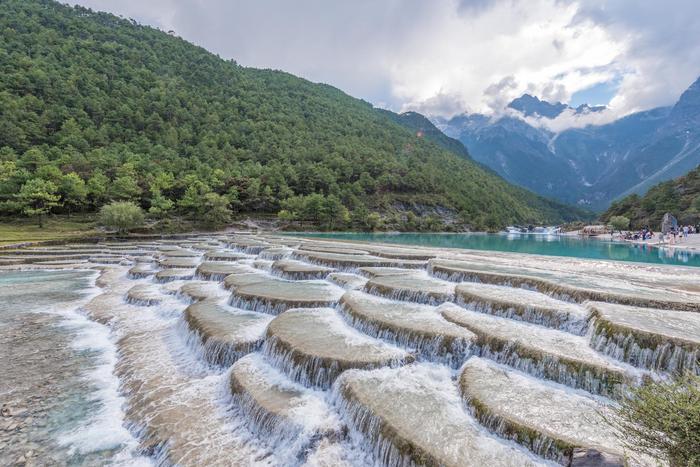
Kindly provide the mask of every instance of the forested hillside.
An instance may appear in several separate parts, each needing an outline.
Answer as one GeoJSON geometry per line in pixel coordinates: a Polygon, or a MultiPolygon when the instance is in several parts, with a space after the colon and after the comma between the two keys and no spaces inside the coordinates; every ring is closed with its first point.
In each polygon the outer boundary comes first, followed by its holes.
{"type": "Polygon", "coordinates": [[[512,222],[557,222],[578,216],[567,208],[509,184],[427,138],[422,138],[370,105],[327,85],[315,84],[283,72],[246,68],[220,58],[173,35],[110,15],[48,1],[3,0],[0,15],[0,213],[4,215],[31,214],[43,209],[56,213],[92,211],[113,200],[132,200],[157,218],[175,214],[195,218],[206,217],[212,206],[242,212],[282,213],[288,219],[306,218],[337,227],[362,222],[368,212],[395,213],[402,206],[447,210],[473,228],[496,228],[512,222]]]}
{"type": "Polygon", "coordinates": [[[630,219],[633,228],[640,228],[648,224],[653,229],[658,229],[664,214],[670,212],[677,217],[680,224],[697,224],[700,220],[700,166],[683,176],[654,186],[642,197],[634,194],[613,203],[607,211],[601,216],[605,222],[612,216],[622,215],[630,219]]]}

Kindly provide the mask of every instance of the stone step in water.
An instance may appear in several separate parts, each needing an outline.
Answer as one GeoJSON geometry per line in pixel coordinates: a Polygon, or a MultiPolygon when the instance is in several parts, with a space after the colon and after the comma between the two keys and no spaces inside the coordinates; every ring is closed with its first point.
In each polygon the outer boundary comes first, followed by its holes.
{"type": "Polygon", "coordinates": [[[243,259],[250,258],[250,256],[242,253],[230,250],[226,250],[216,249],[218,250],[209,251],[205,252],[203,258],[207,261],[235,261],[243,259]]]}
{"type": "Polygon", "coordinates": [[[367,255],[370,253],[365,250],[352,248],[340,245],[307,243],[308,244],[303,244],[297,249],[315,252],[320,252],[340,254],[347,255],[367,255]]]}
{"type": "Polygon", "coordinates": [[[475,342],[481,355],[537,376],[542,377],[576,388],[581,388],[593,393],[613,397],[619,397],[624,385],[634,382],[638,373],[631,368],[597,352],[589,346],[587,338],[557,330],[468,310],[451,303],[445,303],[438,308],[446,320],[467,328],[478,336],[475,342]]]}
{"type": "Polygon", "coordinates": [[[257,240],[253,238],[246,238],[237,236],[225,243],[227,247],[243,253],[257,255],[263,250],[271,247],[272,245],[269,243],[257,240]]]}
{"type": "Polygon", "coordinates": [[[163,268],[193,268],[197,266],[200,262],[200,257],[169,257],[159,261],[159,265],[163,268]]]}
{"type": "Polygon", "coordinates": [[[272,268],[272,266],[274,262],[272,260],[258,259],[254,259],[250,264],[256,269],[258,269],[262,271],[270,272],[272,268]]]}
{"type": "Polygon", "coordinates": [[[295,260],[284,259],[275,261],[271,266],[271,270],[273,274],[276,274],[283,278],[293,280],[299,280],[322,279],[335,270],[331,268],[311,264],[295,260]]]}
{"type": "Polygon", "coordinates": [[[456,302],[470,309],[495,315],[529,322],[567,331],[581,335],[586,332],[588,321],[590,314],[585,308],[580,305],[555,299],[543,293],[519,288],[479,283],[461,283],[456,286],[456,302]]]}
{"type": "Polygon", "coordinates": [[[128,277],[132,279],[138,279],[145,278],[151,276],[156,272],[149,263],[137,263],[136,265],[129,269],[128,273],[128,277]]]}
{"type": "Polygon", "coordinates": [[[328,388],[341,372],[353,368],[369,369],[384,366],[394,366],[413,361],[413,356],[399,348],[368,336],[349,326],[335,310],[330,308],[318,308],[314,309],[294,309],[281,314],[271,321],[267,330],[267,339],[264,344],[264,352],[269,359],[292,379],[305,385],[328,388]]]}
{"type": "Polygon", "coordinates": [[[374,277],[367,282],[365,286],[366,292],[394,299],[421,303],[434,304],[439,304],[454,299],[455,288],[455,284],[451,282],[442,280],[428,276],[423,270],[412,274],[388,275],[374,277]]]}
{"type": "Polygon", "coordinates": [[[250,267],[243,265],[239,263],[218,261],[204,261],[196,267],[196,277],[206,280],[219,281],[223,281],[225,277],[231,274],[245,273],[250,271],[250,267]]]}
{"type": "Polygon", "coordinates": [[[435,360],[455,366],[461,365],[469,350],[471,343],[476,337],[471,331],[445,320],[432,306],[396,301],[378,297],[358,291],[349,291],[344,294],[340,301],[340,307],[353,327],[367,334],[386,340],[393,341],[399,345],[414,350],[426,359],[435,360]]]}
{"type": "Polygon", "coordinates": [[[156,249],[159,253],[168,252],[172,252],[181,250],[182,249],[178,246],[174,244],[167,244],[163,243],[163,244],[159,243],[156,249]]]}
{"type": "Polygon", "coordinates": [[[205,300],[216,301],[225,300],[229,295],[228,291],[220,287],[220,284],[203,281],[187,281],[177,289],[176,294],[192,302],[202,301],[205,300]]]}
{"type": "Polygon", "coordinates": [[[687,371],[700,375],[700,313],[634,307],[597,302],[591,302],[588,306],[595,319],[591,344],[597,350],[618,359],[642,368],[679,373],[687,371]]]}
{"type": "Polygon", "coordinates": [[[614,428],[603,419],[613,419],[613,412],[602,398],[597,399],[581,391],[572,390],[568,387],[540,380],[479,357],[472,357],[462,367],[459,379],[459,387],[477,419],[486,427],[504,437],[522,444],[537,454],[569,466],[574,449],[594,450],[610,454],[620,460],[620,465],[624,465],[625,449],[614,428]]]}
{"type": "Polygon", "coordinates": [[[402,260],[391,259],[368,255],[358,255],[320,252],[297,250],[293,256],[297,259],[345,271],[353,271],[363,267],[391,267],[416,268],[425,268],[426,261],[402,260]]]}
{"type": "Polygon", "coordinates": [[[359,269],[359,273],[368,278],[373,278],[383,276],[389,276],[405,274],[412,274],[416,272],[410,269],[391,267],[363,267],[359,269]]]}
{"type": "Polygon", "coordinates": [[[194,251],[178,248],[174,248],[176,249],[161,251],[160,255],[166,258],[198,258],[200,255],[200,253],[194,251]]]}
{"type": "Polygon", "coordinates": [[[154,276],[156,281],[162,283],[177,280],[186,280],[194,278],[195,269],[170,268],[166,268],[157,272],[154,276]]]}
{"type": "Polygon", "coordinates": [[[260,252],[258,256],[262,259],[269,260],[279,260],[290,256],[294,251],[290,248],[279,246],[265,249],[260,252]]]}
{"type": "Polygon", "coordinates": [[[88,258],[88,262],[95,264],[128,264],[132,263],[124,257],[120,256],[114,256],[103,255],[99,256],[92,256],[88,258]]]}
{"type": "Polygon", "coordinates": [[[683,293],[662,287],[656,288],[610,277],[557,272],[538,271],[534,269],[455,260],[435,259],[429,261],[428,270],[433,275],[447,280],[461,282],[465,281],[528,288],[562,299],[581,303],[588,300],[599,301],[646,307],[700,312],[700,294],[683,293]]]}
{"type": "Polygon", "coordinates": [[[224,286],[228,289],[235,289],[242,286],[259,282],[262,282],[269,279],[269,276],[261,272],[256,272],[254,268],[248,267],[248,272],[231,274],[224,279],[224,286]]]}
{"type": "Polygon", "coordinates": [[[339,286],[349,290],[354,290],[363,289],[368,279],[359,275],[350,273],[343,273],[335,272],[328,275],[327,280],[339,286]]]}
{"type": "Polygon", "coordinates": [[[254,312],[239,310],[209,301],[201,301],[187,307],[184,313],[184,320],[192,336],[191,343],[197,345],[201,345],[201,355],[208,363],[225,367],[230,365],[245,354],[255,351],[262,345],[266,328],[272,318],[268,315],[254,312]]]}
{"type": "Polygon", "coordinates": [[[415,364],[396,369],[385,368],[369,371],[350,370],[345,373],[338,379],[334,389],[338,397],[341,414],[354,429],[362,433],[369,442],[377,464],[394,467],[415,465],[464,466],[487,466],[491,467],[548,465],[545,461],[534,456],[525,449],[501,439],[485,430],[464,410],[461,398],[451,378],[451,373],[446,367],[427,364],[415,364]]]}
{"type": "Polygon", "coordinates": [[[188,247],[196,251],[202,252],[211,251],[215,250],[221,246],[216,242],[199,242],[188,245],[188,247]]]}
{"type": "Polygon", "coordinates": [[[317,443],[323,438],[340,439],[342,430],[342,425],[337,414],[328,406],[321,393],[293,382],[266,361],[260,353],[253,353],[243,357],[234,364],[230,373],[230,386],[234,404],[241,409],[254,432],[268,443],[275,445],[277,450],[282,449],[292,458],[297,457],[310,448],[311,443],[317,443]]]}
{"type": "Polygon", "coordinates": [[[147,306],[151,306],[159,304],[162,300],[162,296],[157,287],[151,284],[137,284],[129,289],[126,295],[126,299],[127,303],[136,305],[147,306]]]}
{"type": "Polygon", "coordinates": [[[278,314],[290,308],[323,307],[335,305],[345,291],[343,289],[327,282],[321,281],[286,281],[269,276],[265,276],[261,281],[239,286],[232,290],[231,304],[236,307],[273,314],[278,314]]]}
{"type": "Polygon", "coordinates": [[[418,249],[400,248],[394,248],[386,246],[379,246],[373,245],[367,248],[369,252],[374,255],[386,258],[418,260],[428,260],[436,257],[437,253],[434,251],[423,251],[418,249]]]}

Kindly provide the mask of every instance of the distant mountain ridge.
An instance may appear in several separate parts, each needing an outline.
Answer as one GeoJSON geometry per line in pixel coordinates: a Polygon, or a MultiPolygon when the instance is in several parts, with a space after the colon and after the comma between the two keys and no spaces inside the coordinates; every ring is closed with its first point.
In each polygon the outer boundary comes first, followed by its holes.
{"type": "Polygon", "coordinates": [[[527,116],[539,116],[551,119],[558,117],[562,113],[567,110],[572,110],[575,114],[579,114],[591,112],[598,112],[604,110],[606,106],[590,106],[587,104],[582,104],[575,108],[569,106],[560,102],[557,102],[553,104],[546,101],[541,100],[536,97],[529,94],[524,95],[511,101],[507,107],[518,111],[527,116]]]}
{"type": "Polygon", "coordinates": [[[674,106],[657,108],[632,114],[605,125],[572,128],[559,133],[531,125],[522,118],[527,116],[553,119],[569,108],[576,114],[604,110],[600,107],[580,106],[574,109],[562,103],[552,104],[526,94],[510,103],[508,107],[522,114],[521,118],[514,114],[495,119],[479,114],[463,114],[448,120],[436,119],[435,124],[449,136],[460,140],[468,149],[473,159],[491,168],[507,180],[548,197],[598,210],[604,210],[615,199],[634,193],[641,194],[657,183],[683,175],[700,164],[700,77],[680,97],[674,106]]]}

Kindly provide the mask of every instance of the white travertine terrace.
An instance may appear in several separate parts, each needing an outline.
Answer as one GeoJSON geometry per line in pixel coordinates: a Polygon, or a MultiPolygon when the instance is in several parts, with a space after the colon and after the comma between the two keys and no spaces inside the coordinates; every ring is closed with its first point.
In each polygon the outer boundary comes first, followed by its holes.
{"type": "Polygon", "coordinates": [[[451,282],[445,281],[428,276],[424,271],[417,271],[412,274],[382,275],[376,276],[372,278],[366,283],[365,288],[367,292],[395,299],[424,303],[437,304],[445,302],[454,298],[455,290],[455,284],[451,282]]]}
{"type": "Polygon", "coordinates": [[[700,313],[635,307],[598,302],[592,302],[587,305],[595,318],[592,345],[598,350],[619,359],[644,368],[677,372],[690,371],[700,375],[700,313]]]}
{"type": "Polygon", "coordinates": [[[287,370],[296,380],[309,383],[314,386],[328,387],[342,371],[353,368],[372,368],[409,362],[414,359],[408,352],[361,333],[348,325],[333,309],[325,308],[288,310],[271,321],[267,331],[266,354],[275,356],[277,366],[287,370]]]}
{"type": "Polygon", "coordinates": [[[380,369],[367,372],[354,370],[346,372],[339,380],[337,386],[342,400],[341,405],[343,414],[355,428],[366,436],[378,458],[391,460],[390,465],[410,465],[414,463],[428,465],[457,466],[469,465],[503,467],[507,466],[520,467],[547,464],[529,453],[486,432],[463,410],[462,403],[448,371],[443,367],[415,364],[396,369],[380,369]]]}
{"type": "Polygon", "coordinates": [[[368,280],[367,278],[351,273],[343,273],[335,272],[327,275],[327,280],[346,289],[352,290],[363,289],[368,280]]]}
{"type": "Polygon", "coordinates": [[[545,294],[530,290],[497,285],[467,282],[456,285],[455,292],[457,302],[471,309],[506,317],[530,322],[569,331],[576,333],[582,333],[586,330],[589,313],[583,306],[553,298],[545,294]]]}
{"type": "Polygon", "coordinates": [[[614,429],[603,420],[603,415],[611,419],[614,415],[605,402],[581,391],[573,391],[565,386],[549,383],[478,357],[471,357],[460,371],[459,384],[462,394],[473,408],[477,417],[491,428],[512,439],[530,444],[531,449],[543,449],[539,454],[561,461],[564,454],[574,448],[594,449],[612,454],[621,458],[625,456],[625,450],[614,429]]]}
{"type": "Polygon", "coordinates": [[[387,340],[391,340],[403,346],[407,346],[434,358],[446,357],[459,362],[463,360],[472,341],[476,339],[476,335],[465,328],[445,320],[432,306],[391,300],[377,297],[358,291],[348,291],[340,300],[340,306],[350,319],[354,327],[368,334],[387,340]]]}
{"type": "Polygon", "coordinates": [[[224,365],[230,365],[241,356],[259,348],[262,344],[266,328],[273,317],[260,313],[238,310],[208,301],[202,301],[188,306],[184,312],[184,318],[189,328],[201,342],[206,360],[213,364],[224,365]]]}
{"type": "Polygon", "coordinates": [[[93,269],[101,272],[96,282],[101,291],[83,309],[92,320],[109,326],[118,348],[116,370],[124,400],[125,424],[138,436],[143,452],[152,455],[156,464],[191,466],[214,465],[402,466],[420,464],[507,466],[569,464],[573,447],[604,452],[618,465],[650,465],[633,451],[622,451],[613,434],[595,418],[596,409],[612,406],[625,385],[638,384],[643,375],[671,379],[684,370],[699,372],[700,321],[700,269],[507,253],[382,244],[238,232],[120,242],[0,249],[0,269],[93,269]]]}
{"type": "Polygon", "coordinates": [[[126,294],[126,301],[133,304],[150,306],[159,303],[163,299],[156,286],[149,284],[137,284],[130,288],[126,294]]]}
{"type": "Polygon", "coordinates": [[[281,277],[294,280],[313,279],[320,279],[324,278],[330,273],[334,271],[334,269],[322,266],[309,264],[298,260],[282,259],[274,262],[271,266],[271,271],[278,273],[281,277]]]}
{"type": "Polygon", "coordinates": [[[622,384],[630,382],[637,376],[630,368],[597,352],[588,345],[588,340],[584,337],[532,324],[472,311],[447,302],[438,308],[446,320],[467,328],[477,336],[476,342],[481,348],[483,354],[516,367],[559,382],[609,396],[617,395],[622,384]]]}
{"type": "Polygon", "coordinates": [[[247,309],[277,314],[290,308],[330,306],[337,302],[344,290],[325,281],[289,281],[267,276],[263,280],[239,286],[233,289],[231,303],[236,306],[247,309]]]}

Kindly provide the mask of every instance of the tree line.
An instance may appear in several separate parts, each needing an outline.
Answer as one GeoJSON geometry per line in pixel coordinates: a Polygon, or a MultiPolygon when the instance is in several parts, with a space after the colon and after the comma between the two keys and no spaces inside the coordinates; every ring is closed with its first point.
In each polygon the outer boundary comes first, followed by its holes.
{"type": "MultiPolygon", "coordinates": [[[[176,215],[197,219],[219,213],[224,218],[238,212],[279,213],[279,217],[335,228],[353,225],[364,214],[364,225],[373,226],[379,213],[384,225],[407,221],[407,212],[389,219],[399,203],[446,208],[473,228],[497,228],[509,223],[559,222],[577,216],[567,208],[509,184],[464,158],[398,124],[398,120],[332,87],[313,83],[279,71],[250,69],[222,59],[179,38],[116,16],[44,0],[7,0],[0,21],[0,215],[35,215],[55,213],[93,212],[112,202],[134,202],[155,219],[176,215]]],[[[427,227],[436,223],[427,217],[416,224],[427,227]]]]}

